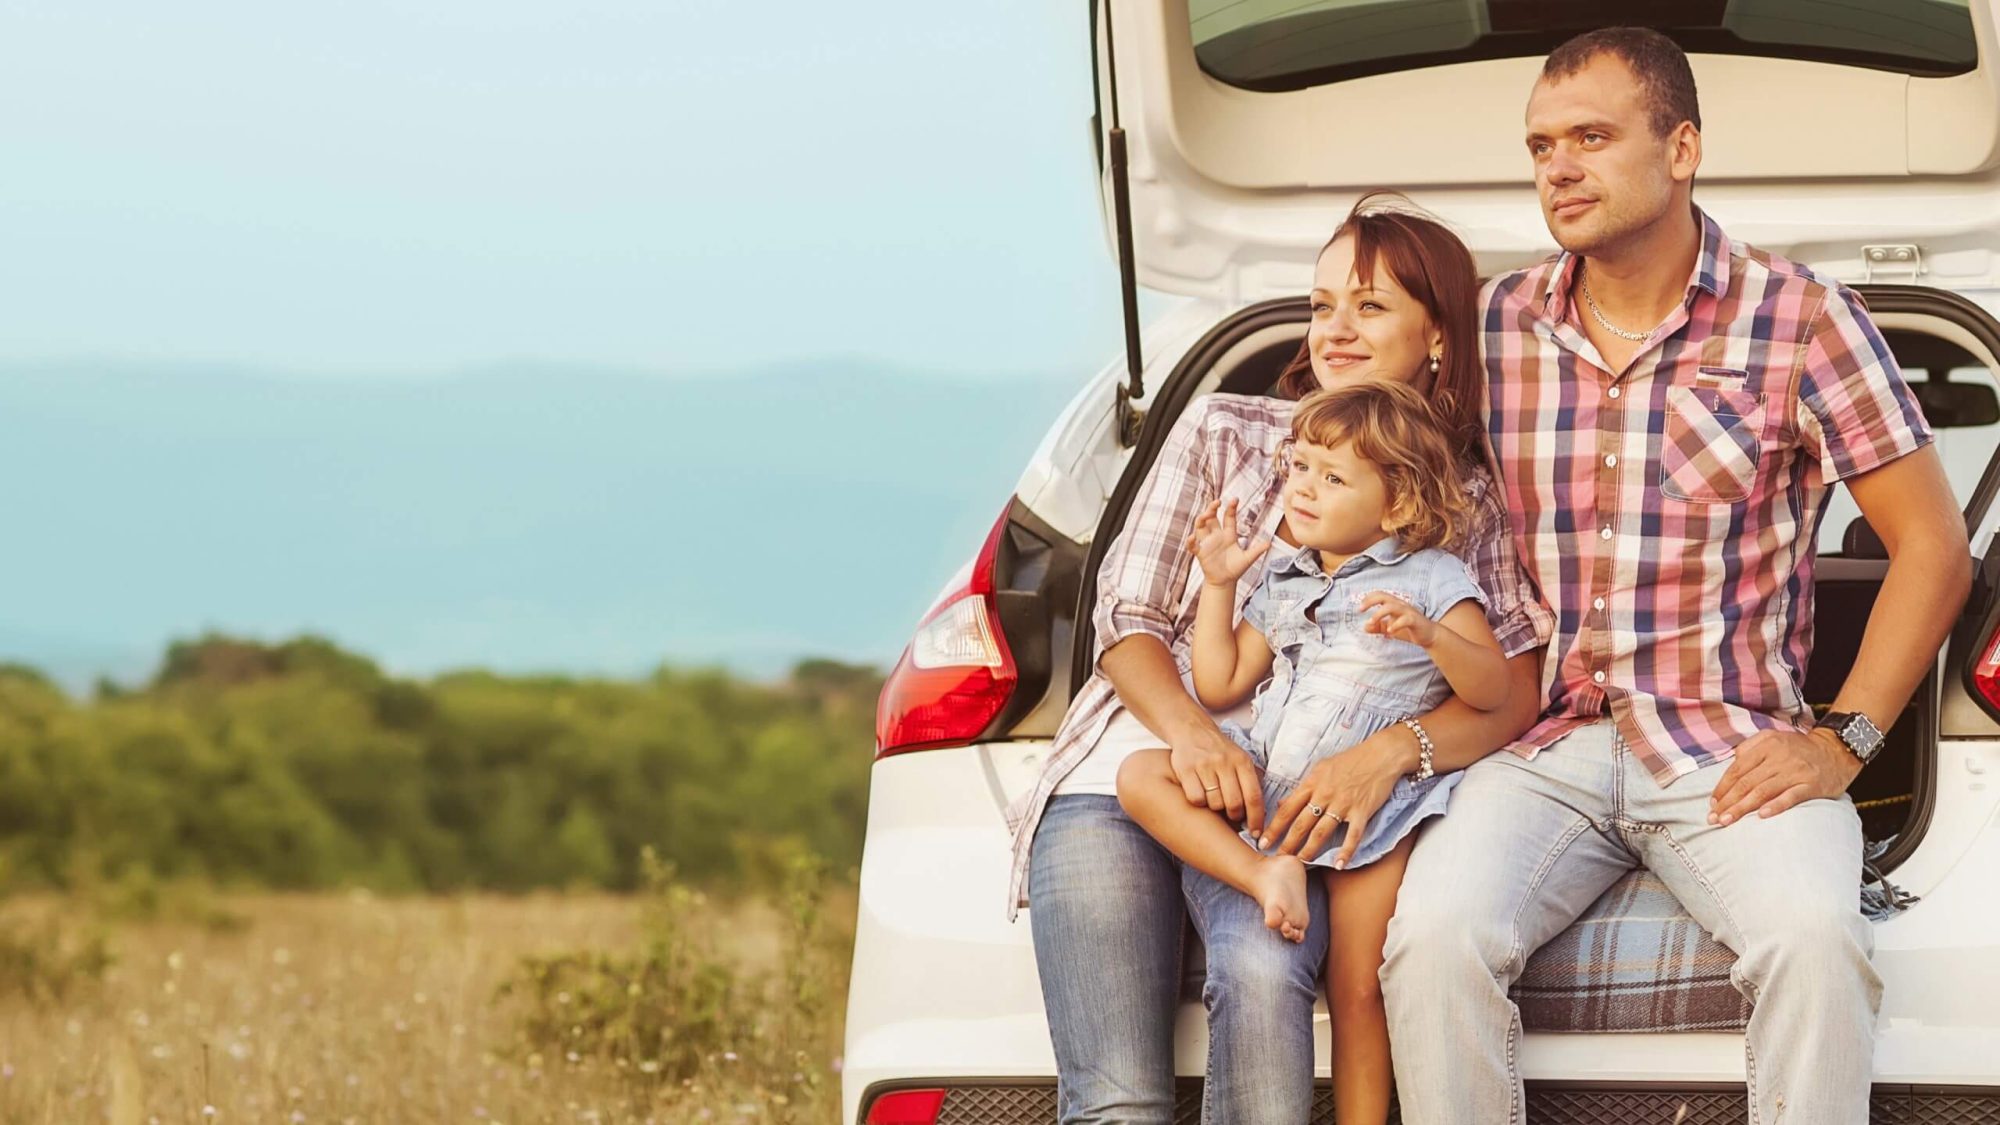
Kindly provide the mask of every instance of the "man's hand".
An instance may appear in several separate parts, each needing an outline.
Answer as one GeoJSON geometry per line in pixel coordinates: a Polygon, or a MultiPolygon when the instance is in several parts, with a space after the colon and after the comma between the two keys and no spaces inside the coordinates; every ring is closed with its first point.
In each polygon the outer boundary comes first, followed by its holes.
{"type": "Polygon", "coordinates": [[[1863,764],[1830,729],[1819,728],[1809,733],[1763,730],[1740,744],[1711,798],[1710,824],[1727,825],[1755,810],[1760,817],[1771,817],[1807,800],[1839,797],[1858,774],[1863,764]]]}
{"type": "Polygon", "coordinates": [[[1170,749],[1170,765],[1190,804],[1223,813],[1230,822],[1243,824],[1253,834],[1262,830],[1264,819],[1261,776],[1249,754],[1211,723],[1192,737],[1178,740],[1170,749]]]}

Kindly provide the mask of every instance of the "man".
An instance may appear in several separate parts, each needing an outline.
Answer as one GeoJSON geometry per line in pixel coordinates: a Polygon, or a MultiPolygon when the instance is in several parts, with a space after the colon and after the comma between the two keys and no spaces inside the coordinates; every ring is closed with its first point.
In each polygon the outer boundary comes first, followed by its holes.
{"type": "Polygon", "coordinates": [[[1417,1125],[1524,1121],[1519,1013],[1506,994],[1528,957],[1634,866],[1646,865],[1737,958],[1734,982],[1755,1003],[1745,1045],[1751,1122],[1866,1122],[1879,983],[1857,894],[1863,838],[1847,787],[1911,696],[1963,604],[1971,575],[1965,528],[1917,405],[1857,296],[1795,265],[1731,240],[1691,201],[1702,145],[1693,79],[1683,52],[1657,32],[1614,28],[1577,37],[1550,55],[1527,105],[1527,143],[1546,220],[1563,253],[1489,284],[1484,300],[1490,432],[1521,552],[1559,621],[1542,670],[1542,719],[1509,749],[1470,766],[1446,815],[1419,844],[1405,880],[1383,970],[1404,1121],[1417,1125]],[[1814,535],[1834,482],[1845,481],[1892,558],[1858,658],[1830,710],[1816,725],[1801,693],[1813,613],[1814,535]]]}

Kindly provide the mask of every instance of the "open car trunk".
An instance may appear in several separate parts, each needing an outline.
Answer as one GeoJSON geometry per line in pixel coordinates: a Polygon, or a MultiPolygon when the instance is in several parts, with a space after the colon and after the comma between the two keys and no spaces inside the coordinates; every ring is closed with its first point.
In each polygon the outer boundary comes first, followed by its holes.
{"type": "MultiPolygon", "coordinates": [[[[1580,920],[1532,958],[1515,992],[1527,1029],[1558,1031],[1736,1030],[1745,1025],[1750,1008],[1728,979],[1734,956],[1699,928],[1659,882],[1641,869],[1613,886],[1580,920]]],[[[2000,412],[1992,392],[2000,339],[2000,323],[1978,306],[1947,291],[1910,287],[1861,287],[1935,429],[1956,492],[1976,530],[2000,483],[2000,412]],[[1946,389],[1949,382],[1982,389],[1969,393],[1946,389]]],[[[1298,347],[1308,314],[1302,299],[1252,305],[1215,329],[1162,385],[1080,570],[1078,606],[1093,604],[1098,564],[1123,525],[1133,497],[1175,418],[1200,393],[1266,394],[1298,347]]],[[[1961,690],[1956,673],[1969,657],[1958,648],[1946,653],[1947,677],[1935,667],[1889,732],[1886,747],[1851,789],[1861,812],[1873,875],[1891,873],[1920,843],[1930,814],[1939,741],[1941,692],[1961,690]]],[[[1889,563],[1842,488],[1820,529],[1814,643],[1805,688],[1806,699],[1820,710],[1831,702],[1848,673],[1889,563]]],[[[1087,614],[1076,617],[1070,659],[1053,652],[1050,697],[1066,701],[1087,676],[1094,637],[1087,614]]],[[[1190,962],[1189,986],[1196,997],[1200,972],[1198,955],[1190,962]]],[[[1966,615],[1982,617],[1987,609],[1976,596],[1966,615]]],[[[1879,902],[1895,893],[1877,884],[1871,892],[1879,902]]]]}

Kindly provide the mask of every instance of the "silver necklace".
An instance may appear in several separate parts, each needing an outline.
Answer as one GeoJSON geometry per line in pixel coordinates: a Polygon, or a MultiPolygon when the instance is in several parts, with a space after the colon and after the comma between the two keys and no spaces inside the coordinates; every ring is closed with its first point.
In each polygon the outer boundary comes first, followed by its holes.
{"type": "Polygon", "coordinates": [[[1619,338],[1629,341],[1644,343],[1657,331],[1657,327],[1644,333],[1635,333],[1619,327],[1609,320],[1595,301],[1590,289],[1586,275],[1581,278],[1581,285],[1587,304],[1595,319],[1603,328],[1619,338]]]}

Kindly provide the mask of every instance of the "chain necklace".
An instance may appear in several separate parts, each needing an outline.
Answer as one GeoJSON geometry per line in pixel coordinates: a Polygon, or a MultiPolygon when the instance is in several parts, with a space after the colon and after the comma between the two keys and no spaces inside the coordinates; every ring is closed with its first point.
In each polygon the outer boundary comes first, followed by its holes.
{"type": "Polygon", "coordinates": [[[1644,333],[1635,333],[1619,327],[1609,320],[1595,301],[1588,284],[1587,273],[1581,279],[1581,286],[1588,306],[1595,319],[1603,328],[1619,338],[1629,341],[1643,343],[1649,340],[1654,333],[1658,331],[1658,326],[1644,333]]]}

